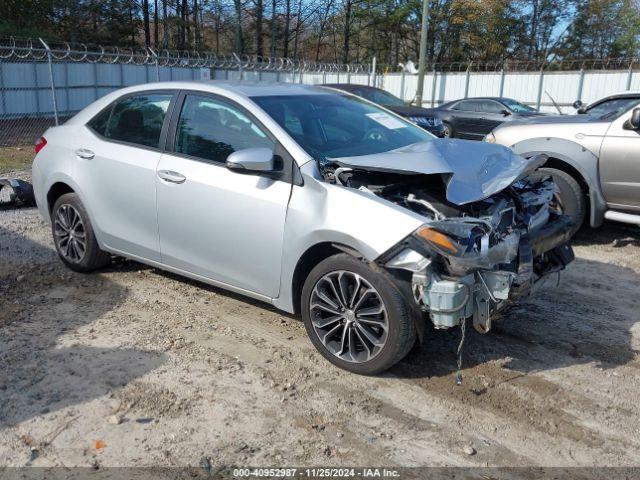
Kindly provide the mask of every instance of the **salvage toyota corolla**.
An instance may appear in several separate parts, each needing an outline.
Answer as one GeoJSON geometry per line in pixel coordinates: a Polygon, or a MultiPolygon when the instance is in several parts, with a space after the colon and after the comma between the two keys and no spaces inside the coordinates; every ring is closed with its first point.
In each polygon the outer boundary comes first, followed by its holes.
{"type": "Polygon", "coordinates": [[[357,97],[316,86],[173,82],[136,86],[108,94],[59,127],[49,129],[37,144],[32,176],[39,211],[51,223],[55,246],[62,261],[73,270],[87,272],[106,266],[112,255],[122,256],[269,302],[286,312],[300,312],[311,341],[325,358],[342,368],[365,375],[383,371],[402,359],[417,339],[422,340],[427,320],[440,329],[462,326],[468,318],[481,333],[490,329],[492,315],[527,293],[540,278],[563,269],[574,257],[566,242],[570,221],[552,208],[555,189],[551,179],[534,171],[540,160],[522,158],[503,146],[457,140],[440,140],[397,115],[357,97]]]}

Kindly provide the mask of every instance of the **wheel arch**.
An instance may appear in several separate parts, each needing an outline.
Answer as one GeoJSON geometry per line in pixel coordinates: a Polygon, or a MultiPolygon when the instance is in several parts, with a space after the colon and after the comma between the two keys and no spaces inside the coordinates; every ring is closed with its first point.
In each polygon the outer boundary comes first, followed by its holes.
{"type": "Polygon", "coordinates": [[[584,190],[587,195],[589,214],[589,222],[592,227],[598,227],[603,223],[606,204],[600,186],[598,164],[599,158],[589,150],[577,143],[566,139],[545,137],[529,139],[512,145],[511,148],[518,154],[528,158],[542,153],[549,158],[543,166],[560,170],[572,175],[584,190]]]}
{"type": "Polygon", "coordinates": [[[302,310],[300,305],[302,290],[305,281],[312,269],[320,262],[333,255],[340,253],[347,253],[357,258],[364,258],[364,255],[357,250],[347,245],[334,242],[320,242],[308,248],[299,259],[295,267],[291,283],[291,287],[293,306],[293,313],[298,314],[302,310]]]}
{"type": "Polygon", "coordinates": [[[75,193],[75,190],[71,186],[64,182],[58,181],[51,185],[46,195],[47,203],[47,209],[50,216],[54,205],[58,198],[65,194],[70,193],[75,193]]]}

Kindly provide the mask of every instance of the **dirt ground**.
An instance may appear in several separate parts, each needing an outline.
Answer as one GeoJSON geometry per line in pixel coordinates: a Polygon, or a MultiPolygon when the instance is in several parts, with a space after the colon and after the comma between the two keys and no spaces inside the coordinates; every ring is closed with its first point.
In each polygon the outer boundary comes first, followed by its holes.
{"type": "Polygon", "coordinates": [[[99,274],[83,275],[66,270],[55,256],[48,227],[34,209],[0,209],[0,466],[195,466],[204,464],[250,466],[369,466],[629,466],[640,465],[640,383],[638,351],[640,344],[640,229],[610,224],[599,230],[583,230],[575,240],[576,261],[562,274],[559,288],[551,278],[534,297],[514,309],[484,337],[467,328],[462,386],[455,386],[455,349],[460,332],[429,332],[428,340],[388,373],[376,378],[355,376],[329,365],[312,347],[299,320],[263,304],[129,261],[120,260],[99,274]]]}

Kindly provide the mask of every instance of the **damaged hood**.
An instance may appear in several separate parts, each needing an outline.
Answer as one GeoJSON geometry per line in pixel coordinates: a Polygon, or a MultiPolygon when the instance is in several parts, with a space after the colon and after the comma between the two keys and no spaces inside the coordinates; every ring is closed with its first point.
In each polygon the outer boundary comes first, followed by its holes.
{"type": "Polygon", "coordinates": [[[539,162],[535,159],[525,159],[504,146],[482,142],[450,139],[439,139],[419,143],[388,152],[362,156],[335,158],[331,160],[341,166],[355,169],[382,172],[406,174],[441,174],[445,183],[447,200],[455,204],[461,205],[484,199],[506,188],[519,178],[536,168],[539,162]]]}

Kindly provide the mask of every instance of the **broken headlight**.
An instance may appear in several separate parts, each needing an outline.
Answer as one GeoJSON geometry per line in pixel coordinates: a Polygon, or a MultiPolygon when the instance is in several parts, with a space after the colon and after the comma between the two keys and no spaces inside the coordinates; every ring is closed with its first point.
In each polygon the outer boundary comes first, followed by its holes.
{"type": "Polygon", "coordinates": [[[446,255],[461,256],[475,248],[479,250],[483,248],[483,244],[489,245],[489,236],[490,228],[485,224],[481,222],[472,222],[458,221],[454,222],[447,220],[443,221],[436,221],[422,227],[416,231],[415,236],[427,243],[430,247],[438,252],[446,255]]]}

